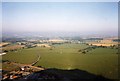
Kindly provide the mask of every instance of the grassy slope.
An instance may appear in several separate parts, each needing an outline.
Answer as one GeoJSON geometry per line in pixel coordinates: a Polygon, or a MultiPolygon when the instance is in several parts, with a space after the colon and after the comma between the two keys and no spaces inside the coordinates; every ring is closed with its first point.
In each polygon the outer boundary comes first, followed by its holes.
{"type": "Polygon", "coordinates": [[[3,56],[3,59],[14,61],[22,63],[31,63],[36,59],[38,54],[42,55],[40,60],[36,65],[36,66],[41,65],[39,66],[43,66],[47,68],[52,68],[69,69],[79,69],[88,71],[92,73],[103,75],[106,77],[111,78],[117,78],[117,72],[118,70],[117,65],[118,59],[117,54],[114,54],[118,51],[114,49],[104,48],[98,48],[87,53],[88,54],[83,54],[77,51],[80,49],[86,48],[88,46],[81,44],[65,44],[61,45],[55,45],[55,49],[54,47],[51,51],[50,48],[44,48],[36,47],[38,48],[25,49],[21,51],[15,52],[9,52],[9,54],[3,56]]]}
{"type": "Polygon", "coordinates": [[[9,52],[5,55],[3,56],[3,60],[7,60],[15,62],[22,63],[29,64],[33,62],[37,59],[37,55],[40,53],[38,53],[36,48],[32,49],[29,49],[19,50],[16,52],[9,52]]]}

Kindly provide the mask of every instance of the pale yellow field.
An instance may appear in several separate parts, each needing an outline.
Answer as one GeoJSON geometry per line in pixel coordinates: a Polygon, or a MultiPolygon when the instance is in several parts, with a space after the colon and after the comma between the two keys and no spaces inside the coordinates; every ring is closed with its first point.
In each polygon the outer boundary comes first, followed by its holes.
{"type": "Polygon", "coordinates": [[[92,45],[90,44],[97,46],[109,46],[118,45],[118,42],[113,42],[112,39],[105,39],[103,40],[102,40],[98,42],[96,41],[97,42],[93,41],[95,42],[89,42],[89,45],[92,45]]]}
{"type": "Polygon", "coordinates": [[[48,44],[36,44],[37,46],[41,47],[45,46],[43,47],[52,47],[48,44]]]}

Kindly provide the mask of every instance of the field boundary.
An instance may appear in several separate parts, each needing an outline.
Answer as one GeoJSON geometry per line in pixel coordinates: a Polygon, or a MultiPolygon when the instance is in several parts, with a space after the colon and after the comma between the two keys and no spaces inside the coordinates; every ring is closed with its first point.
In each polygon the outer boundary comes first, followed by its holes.
{"type": "Polygon", "coordinates": [[[39,61],[40,57],[40,55],[38,55],[38,59],[34,62],[30,65],[33,66],[39,61]]]}

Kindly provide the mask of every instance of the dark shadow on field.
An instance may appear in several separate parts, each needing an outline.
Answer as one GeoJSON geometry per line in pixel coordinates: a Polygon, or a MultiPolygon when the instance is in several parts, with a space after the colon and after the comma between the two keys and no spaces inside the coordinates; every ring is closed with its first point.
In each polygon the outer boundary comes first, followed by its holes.
{"type": "Polygon", "coordinates": [[[73,69],[75,70],[66,70],[56,69],[52,68],[54,69],[48,69],[33,73],[34,74],[31,74],[28,76],[24,78],[16,80],[5,80],[8,81],[114,81],[109,79],[108,79],[102,76],[93,74],[83,70],[73,69]]]}

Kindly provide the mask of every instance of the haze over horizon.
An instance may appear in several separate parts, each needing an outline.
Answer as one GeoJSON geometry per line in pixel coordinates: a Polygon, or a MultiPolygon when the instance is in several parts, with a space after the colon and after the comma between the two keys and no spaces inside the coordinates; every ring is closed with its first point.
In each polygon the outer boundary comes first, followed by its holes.
{"type": "Polygon", "coordinates": [[[2,31],[5,32],[79,32],[82,34],[93,34],[91,33],[98,34],[117,35],[118,33],[118,3],[116,2],[37,2],[3,2],[2,5],[2,27],[2,31]]]}

